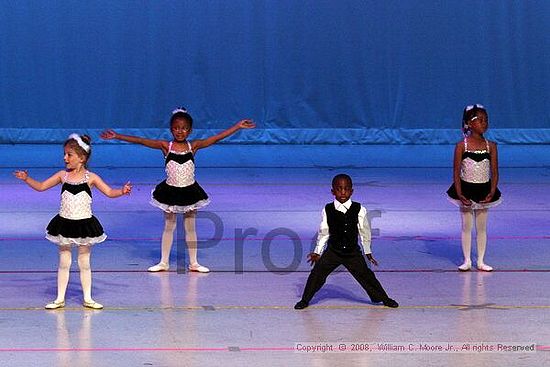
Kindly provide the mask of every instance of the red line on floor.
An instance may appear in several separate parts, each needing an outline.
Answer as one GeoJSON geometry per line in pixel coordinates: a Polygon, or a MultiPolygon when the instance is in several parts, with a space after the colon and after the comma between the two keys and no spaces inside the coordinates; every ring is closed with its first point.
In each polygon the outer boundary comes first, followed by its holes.
{"type": "MultiPolygon", "coordinates": [[[[454,273],[461,274],[457,269],[451,268],[453,269],[396,269],[374,270],[375,273],[454,273]]],[[[54,270],[4,270],[0,271],[0,274],[57,274],[57,269],[54,270]]],[[[550,272],[550,269],[497,269],[491,273],[546,273],[550,272]]],[[[151,273],[144,269],[137,270],[117,269],[104,269],[102,270],[93,270],[93,273],[151,273]]],[[[268,270],[247,270],[243,271],[227,270],[216,270],[211,268],[211,273],[272,273],[268,270]]],[[[304,270],[298,270],[288,271],[288,273],[309,273],[311,270],[306,269],[304,270]]],[[[161,273],[177,273],[177,270],[170,270],[161,273]]],[[[71,270],[71,273],[78,273],[78,270],[71,270]]],[[[186,269],[184,273],[182,270],[181,274],[186,273],[190,273],[186,269]]],[[[475,270],[470,273],[480,272],[475,270]]],[[[335,272],[346,272],[345,270],[335,272]]]]}
{"type": "MultiPolygon", "coordinates": [[[[225,352],[232,351],[230,347],[208,348],[133,348],[130,347],[126,348],[0,348],[0,352],[124,352],[149,351],[156,352],[189,351],[210,352],[214,351],[225,352]]],[[[292,351],[295,349],[291,347],[256,347],[246,348],[234,347],[241,351],[292,351]]]]}
{"type": "MultiPolygon", "coordinates": [[[[373,239],[380,240],[396,240],[400,241],[407,240],[420,240],[424,241],[445,240],[460,240],[460,237],[456,236],[443,236],[439,237],[435,236],[413,236],[374,236],[373,239]]],[[[490,236],[489,239],[498,240],[531,240],[550,239],[550,235],[540,235],[538,236],[490,236]]],[[[123,237],[116,238],[110,237],[106,241],[118,241],[122,242],[137,241],[144,241],[151,242],[160,241],[160,238],[123,237]]],[[[45,240],[42,237],[24,238],[0,237],[0,241],[34,241],[45,240]]],[[[251,237],[241,238],[226,237],[218,239],[221,241],[233,241],[237,240],[258,241],[262,241],[266,238],[260,237],[251,237]]],[[[310,241],[312,238],[304,238],[300,237],[299,239],[303,241],[310,241]]]]}

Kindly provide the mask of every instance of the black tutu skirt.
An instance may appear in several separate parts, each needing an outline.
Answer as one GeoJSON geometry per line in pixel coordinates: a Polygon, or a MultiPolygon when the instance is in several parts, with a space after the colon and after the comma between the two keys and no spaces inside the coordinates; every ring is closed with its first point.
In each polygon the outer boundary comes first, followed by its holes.
{"type": "Polygon", "coordinates": [[[472,206],[464,206],[458,197],[454,184],[453,183],[447,191],[448,198],[455,204],[462,207],[473,209],[483,209],[495,206],[501,203],[501,193],[498,188],[496,190],[490,202],[484,203],[480,203],[480,201],[484,200],[491,190],[491,182],[481,183],[472,183],[461,180],[461,184],[462,194],[468,199],[472,201],[472,206]]]}
{"type": "Polygon", "coordinates": [[[152,195],[150,203],[154,206],[168,213],[183,213],[198,209],[208,205],[210,201],[206,193],[196,181],[191,185],[183,187],[177,187],[168,185],[165,180],[156,186],[156,188],[152,191],[152,195]]]}
{"type": "Polygon", "coordinates": [[[75,220],[64,218],[57,214],[50,222],[46,229],[46,239],[61,246],[70,246],[91,245],[102,242],[107,238],[104,232],[102,226],[95,216],[85,219],[75,220]]]}

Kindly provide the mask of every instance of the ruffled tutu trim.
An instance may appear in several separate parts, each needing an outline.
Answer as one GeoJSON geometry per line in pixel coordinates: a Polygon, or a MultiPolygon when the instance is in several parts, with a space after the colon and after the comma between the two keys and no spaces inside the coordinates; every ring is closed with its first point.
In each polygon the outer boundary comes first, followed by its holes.
{"type": "Polygon", "coordinates": [[[493,207],[501,204],[503,200],[502,201],[502,197],[495,201],[487,203],[480,203],[472,201],[472,204],[469,206],[465,206],[460,200],[454,199],[448,196],[447,195],[447,199],[453,204],[462,209],[467,210],[476,210],[492,208],[493,207]]]}
{"type": "Polygon", "coordinates": [[[168,213],[184,213],[199,209],[206,206],[210,203],[210,199],[205,199],[191,205],[183,206],[174,205],[170,205],[164,204],[159,202],[151,197],[150,204],[168,213]]]}
{"type": "Polygon", "coordinates": [[[69,246],[73,247],[82,246],[91,246],[102,242],[106,240],[107,236],[103,234],[97,237],[75,238],[66,238],[61,235],[53,236],[49,234],[46,234],[45,238],[50,241],[60,246],[69,246]]]}

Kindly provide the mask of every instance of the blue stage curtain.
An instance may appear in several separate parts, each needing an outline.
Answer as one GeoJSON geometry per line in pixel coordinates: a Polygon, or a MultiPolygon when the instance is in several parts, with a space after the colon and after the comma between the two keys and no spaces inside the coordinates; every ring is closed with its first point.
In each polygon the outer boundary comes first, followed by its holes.
{"type": "MultiPolygon", "coordinates": [[[[13,134],[13,129],[33,128],[46,139],[51,135],[50,129],[78,130],[111,127],[122,129],[167,129],[170,110],[179,105],[186,106],[195,119],[197,129],[221,129],[244,117],[254,118],[266,133],[258,134],[259,142],[292,141],[293,128],[312,137],[311,129],[324,129],[319,135],[329,134],[322,142],[331,142],[330,129],[335,129],[334,142],[340,143],[356,138],[356,132],[346,138],[346,131],[359,129],[403,137],[400,131],[434,130],[459,131],[463,105],[478,102],[487,106],[492,129],[505,129],[512,134],[504,138],[513,142],[515,129],[529,130],[549,127],[550,0],[514,1],[510,0],[416,1],[324,0],[179,1],[173,0],[16,1],[0,0],[0,143],[29,133],[13,134]]],[[[430,143],[430,134],[419,134],[421,143],[430,143]]]]}

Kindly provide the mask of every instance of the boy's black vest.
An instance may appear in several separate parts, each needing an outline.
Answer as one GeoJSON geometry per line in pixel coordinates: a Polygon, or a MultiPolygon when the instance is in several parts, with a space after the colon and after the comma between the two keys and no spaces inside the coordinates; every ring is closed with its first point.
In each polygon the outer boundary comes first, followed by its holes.
{"type": "Polygon", "coordinates": [[[325,210],[329,229],[328,247],[335,252],[342,254],[350,254],[359,250],[360,250],[358,242],[358,215],[362,206],[358,202],[353,202],[345,214],[335,209],[334,203],[330,203],[325,206],[325,210]]]}

